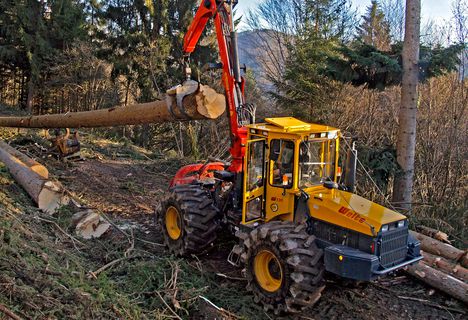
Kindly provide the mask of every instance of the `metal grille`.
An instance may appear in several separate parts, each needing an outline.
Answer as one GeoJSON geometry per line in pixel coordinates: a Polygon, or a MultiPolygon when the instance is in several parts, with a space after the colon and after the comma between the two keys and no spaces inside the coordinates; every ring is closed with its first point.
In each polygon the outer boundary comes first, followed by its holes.
{"type": "Polygon", "coordinates": [[[380,256],[381,266],[388,267],[398,263],[404,260],[406,256],[407,252],[408,228],[401,228],[401,229],[389,231],[389,232],[382,235],[380,249],[380,256]]]}

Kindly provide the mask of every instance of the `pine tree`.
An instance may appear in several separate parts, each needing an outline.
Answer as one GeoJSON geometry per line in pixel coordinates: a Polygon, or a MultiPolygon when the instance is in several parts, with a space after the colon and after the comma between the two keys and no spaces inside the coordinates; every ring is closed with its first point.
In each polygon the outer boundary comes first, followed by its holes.
{"type": "Polygon", "coordinates": [[[363,21],[358,29],[358,33],[360,38],[363,42],[376,48],[381,51],[389,51],[391,48],[391,44],[390,27],[388,22],[386,21],[385,16],[377,0],[372,0],[371,5],[367,9],[367,14],[364,16],[362,16],[363,21]]]}
{"type": "Polygon", "coordinates": [[[289,47],[289,57],[287,61],[283,79],[275,84],[278,90],[274,95],[285,108],[295,116],[308,120],[319,121],[325,121],[327,106],[333,95],[333,84],[325,73],[329,57],[336,55],[336,49],[341,41],[344,31],[341,17],[348,15],[349,7],[346,0],[305,0],[303,22],[297,34],[289,47]]]}

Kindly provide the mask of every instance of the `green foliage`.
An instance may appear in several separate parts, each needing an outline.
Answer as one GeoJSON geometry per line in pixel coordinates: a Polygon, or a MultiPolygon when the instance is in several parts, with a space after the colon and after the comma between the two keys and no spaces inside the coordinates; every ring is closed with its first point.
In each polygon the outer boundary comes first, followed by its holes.
{"type": "Polygon", "coordinates": [[[346,83],[350,83],[356,86],[365,84],[370,88],[384,89],[387,86],[400,83],[402,69],[399,55],[391,52],[384,52],[377,49],[373,46],[358,40],[347,46],[342,45],[337,49],[338,54],[330,57],[325,72],[328,77],[335,80],[346,83]]]}
{"type": "Polygon", "coordinates": [[[364,166],[369,172],[372,178],[376,183],[380,190],[386,191],[387,189],[390,177],[394,176],[398,169],[398,165],[396,159],[396,149],[392,146],[386,146],[375,148],[370,148],[363,145],[359,147],[358,152],[360,161],[362,162],[364,166]]]}
{"type": "MultiPolygon", "coordinates": [[[[401,84],[402,68],[402,44],[398,43],[392,46],[391,50],[386,52],[381,51],[371,45],[364,43],[359,40],[357,40],[347,46],[341,45],[338,50],[339,54],[330,57],[325,73],[330,78],[341,82],[348,83],[358,86],[365,84],[370,88],[383,90],[388,86],[401,84]]],[[[420,81],[425,81],[430,78],[440,76],[457,70],[460,61],[459,56],[465,46],[460,44],[456,44],[444,48],[439,45],[433,48],[423,45],[420,48],[419,75],[420,81]]]]}
{"type": "Polygon", "coordinates": [[[382,51],[386,51],[390,50],[391,44],[390,27],[381,8],[377,0],[372,0],[370,5],[367,9],[367,14],[364,16],[362,16],[363,21],[358,30],[358,38],[363,42],[368,45],[373,46],[378,50],[382,51]]]}
{"type": "Polygon", "coordinates": [[[329,57],[336,55],[336,50],[344,33],[341,23],[343,16],[346,16],[350,9],[346,5],[347,1],[339,0],[318,0],[316,1],[305,1],[305,13],[298,33],[288,47],[289,55],[282,79],[275,83],[277,90],[273,94],[283,107],[295,116],[307,120],[319,121],[324,120],[328,102],[332,100],[334,85],[323,71],[327,69],[329,57]]]}

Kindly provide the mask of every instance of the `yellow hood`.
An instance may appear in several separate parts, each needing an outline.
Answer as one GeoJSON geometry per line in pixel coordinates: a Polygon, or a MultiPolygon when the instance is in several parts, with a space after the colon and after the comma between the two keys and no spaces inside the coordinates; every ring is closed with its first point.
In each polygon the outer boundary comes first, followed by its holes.
{"type": "Polygon", "coordinates": [[[309,204],[311,217],[321,220],[368,235],[375,236],[380,229],[382,225],[406,219],[405,216],[366,199],[355,194],[335,189],[328,189],[321,187],[318,189],[307,190],[310,196],[309,204]]]}

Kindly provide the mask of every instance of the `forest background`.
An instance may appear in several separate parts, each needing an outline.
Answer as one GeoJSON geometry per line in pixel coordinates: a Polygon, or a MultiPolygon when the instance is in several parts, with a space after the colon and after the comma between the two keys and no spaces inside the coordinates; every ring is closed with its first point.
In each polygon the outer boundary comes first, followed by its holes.
{"type": "MultiPolygon", "coordinates": [[[[404,30],[404,0],[370,1],[366,13],[360,17],[348,0],[263,0],[256,9],[242,17],[249,30],[240,34],[241,63],[247,63],[247,100],[257,106],[257,117],[293,115],[301,119],[335,126],[357,141],[360,159],[358,193],[389,207],[394,178],[398,171],[395,148],[400,104],[401,53],[404,30]]],[[[40,114],[84,111],[162,99],[166,89],[183,81],[183,39],[199,1],[153,0],[0,0],[0,100],[2,114],[40,114]]],[[[421,30],[419,102],[415,172],[411,221],[441,229],[466,247],[466,227],[468,220],[468,132],[466,68],[468,60],[466,47],[468,6],[467,0],[452,0],[453,19],[446,24],[426,23],[421,30]]],[[[201,160],[209,156],[228,157],[228,122],[224,117],[216,122],[195,122],[134,126],[94,130],[98,135],[139,145],[166,157],[183,157],[201,160]]],[[[196,78],[221,90],[219,71],[201,72],[203,64],[217,61],[216,37],[209,27],[204,38],[192,58],[196,78]]]]}

